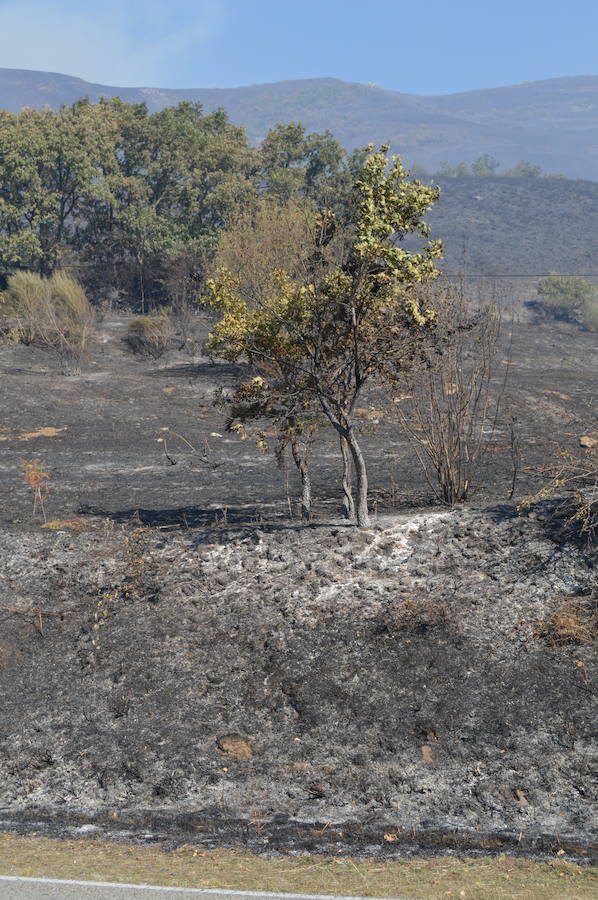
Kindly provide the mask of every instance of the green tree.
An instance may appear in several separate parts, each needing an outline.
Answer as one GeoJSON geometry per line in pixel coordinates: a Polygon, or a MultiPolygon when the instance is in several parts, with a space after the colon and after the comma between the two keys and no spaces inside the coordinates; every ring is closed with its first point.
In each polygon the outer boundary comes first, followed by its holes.
{"type": "Polygon", "coordinates": [[[456,167],[452,166],[447,160],[442,160],[439,165],[437,175],[445,177],[456,177],[456,167]]]}
{"type": "Polygon", "coordinates": [[[339,190],[346,171],[345,163],[346,153],[330,132],[306,134],[304,126],[298,123],[280,124],[270,130],[259,148],[262,160],[262,178],[265,193],[273,195],[285,204],[295,195],[309,196],[320,205],[332,205],[335,192],[339,190]]]}
{"type": "Polygon", "coordinates": [[[459,178],[471,175],[471,169],[466,161],[462,161],[453,166],[448,161],[444,160],[440,162],[439,169],[437,174],[444,177],[459,178]]]}
{"type": "Polygon", "coordinates": [[[598,308],[597,291],[594,285],[582,276],[553,274],[540,280],[537,287],[537,291],[540,305],[544,312],[552,317],[580,323],[590,330],[595,330],[598,325],[598,308]]]}
{"type": "Polygon", "coordinates": [[[125,104],[118,100],[106,104],[116,116],[118,129],[113,153],[117,164],[107,175],[108,192],[86,210],[86,228],[81,234],[81,249],[98,267],[102,279],[112,270],[123,287],[139,296],[141,312],[162,293],[164,281],[177,296],[183,294],[206,258],[216,250],[219,232],[245,207],[257,200],[259,163],[256,153],[248,148],[244,130],[230,124],[223,110],[204,116],[200,105],[185,102],[150,116],[144,104],[125,104]],[[122,278],[128,274],[128,284],[122,284],[122,278]],[[176,286],[177,279],[182,279],[186,284],[176,286]]]}
{"type": "Polygon", "coordinates": [[[0,131],[0,265],[5,274],[16,268],[28,268],[48,276],[72,246],[77,232],[79,214],[84,200],[102,196],[105,189],[104,174],[111,158],[112,132],[100,110],[86,101],[79,101],[71,107],[64,107],[57,113],[47,110],[27,109],[18,114],[3,113],[0,131]]]}
{"type": "Polygon", "coordinates": [[[528,161],[522,160],[510,169],[505,171],[503,175],[507,177],[539,177],[542,172],[541,166],[532,164],[528,161]]]}
{"type": "MultiPolygon", "coordinates": [[[[310,276],[318,265],[314,255],[323,251],[326,237],[318,227],[317,211],[311,202],[294,198],[284,205],[270,195],[262,198],[255,208],[241,216],[235,224],[223,234],[213,266],[223,282],[234,272],[235,291],[248,310],[257,311],[268,305],[270,297],[278,292],[281,272],[287,272],[296,284],[310,276]]],[[[308,519],[311,515],[311,481],[309,467],[309,447],[321,420],[304,375],[297,370],[294,359],[278,352],[273,342],[271,347],[262,346],[259,353],[247,344],[244,355],[259,374],[249,381],[243,381],[232,394],[218,393],[217,404],[227,416],[227,428],[243,438],[252,437],[262,450],[272,449],[280,463],[288,446],[300,476],[302,488],[302,517],[308,519]]]]}
{"type": "Polygon", "coordinates": [[[500,164],[497,160],[488,154],[485,154],[476,159],[472,166],[472,172],[473,176],[490,177],[494,176],[499,168],[500,164]]]}
{"type": "Polygon", "coordinates": [[[434,311],[427,308],[420,286],[438,275],[435,260],[441,253],[440,242],[429,240],[429,230],[422,218],[438,197],[438,190],[411,179],[398,156],[389,161],[387,145],[378,150],[369,146],[360,175],[354,181],[350,208],[344,223],[337,223],[330,215],[318,217],[315,246],[307,258],[303,272],[296,274],[278,269],[268,272],[270,286],[255,309],[243,298],[235,273],[223,269],[209,284],[209,300],[223,312],[211,337],[212,350],[227,359],[283,363],[293,371],[293,380],[301,383],[348,449],[356,474],[356,520],[360,527],[369,523],[367,500],[367,468],[356,431],[355,408],[363,389],[373,378],[383,379],[413,361],[416,346],[434,324],[434,311]],[[417,253],[400,246],[402,237],[418,233],[423,245],[417,253]]]}

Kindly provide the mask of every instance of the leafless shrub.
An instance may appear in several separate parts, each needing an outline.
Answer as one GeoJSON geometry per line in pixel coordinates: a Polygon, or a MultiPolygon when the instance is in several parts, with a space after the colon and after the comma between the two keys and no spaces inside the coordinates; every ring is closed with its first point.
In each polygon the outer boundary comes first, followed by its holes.
{"type": "Polygon", "coordinates": [[[598,536],[598,438],[585,438],[595,443],[585,449],[582,457],[578,457],[570,451],[559,452],[559,459],[554,463],[543,467],[541,471],[548,481],[535,495],[527,498],[520,504],[520,508],[525,509],[540,501],[563,494],[563,500],[558,511],[561,518],[565,518],[569,526],[578,529],[592,544],[598,536]]]}
{"type": "Polygon", "coordinates": [[[171,321],[167,316],[150,317],[146,316],[138,316],[130,322],[124,339],[131,351],[138,356],[155,359],[159,359],[171,348],[173,335],[171,321]]]}
{"type": "Polygon", "coordinates": [[[444,301],[440,304],[436,346],[413,372],[408,383],[408,394],[395,399],[399,422],[412,442],[428,483],[441,501],[451,505],[466,499],[477,486],[482,461],[489,442],[496,430],[501,391],[496,395],[492,389],[493,366],[500,326],[500,316],[495,306],[488,306],[471,314],[464,297],[463,286],[446,287],[444,301]]]}
{"type": "Polygon", "coordinates": [[[14,317],[21,341],[26,344],[35,342],[58,355],[62,370],[66,373],[79,371],[93,334],[95,314],[80,283],[60,271],[47,280],[33,272],[17,272],[9,278],[7,289],[2,298],[2,309],[5,315],[14,317]]]}
{"type": "Polygon", "coordinates": [[[196,249],[181,254],[169,260],[160,281],[168,301],[169,315],[179,350],[194,353],[198,344],[197,323],[198,301],[206,264],[206,253],[196,249]]]}

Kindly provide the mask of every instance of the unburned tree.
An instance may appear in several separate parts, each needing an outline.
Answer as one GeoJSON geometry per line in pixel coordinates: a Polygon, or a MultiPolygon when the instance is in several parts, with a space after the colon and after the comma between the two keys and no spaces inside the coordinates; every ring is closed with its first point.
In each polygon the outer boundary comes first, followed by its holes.
{"type": "Polygon", "coordinates": [[[221,321],[209,342],[210,348],[217,354],[233,360],[245,358],[259,374],[241,382],[232,394],[217,393],[216,403],[226,415],[228,429],[243,438],[252,437],[261,449],[272,449],[280,463],[288,447],[302,482],[302,518],[311,518],[312,495],[309,456],[310,445],[321,420],[305,375],[298,369],[295,357],[288,353],[288,348],[278,345],[272,330],[259,331],[259,313],[268,308],[272,313],[270,298],[280,292],[280,278],[289,272],[294,282],[304,280],[317,268],[330,265],[330,254],[326,249],[327,235],[312,204],[294,199],[282,203],[270,197],[264,199],[252,210],[247,210],[223,236],[215,262],[218,281],[218,298],[213,294],[210,300],[223,309],[224,296],[237,296],[246,310],[254,314],[253,333],[240,342],[227,327],[233,320],[221,321]]]}
{"type": "Polygon", "coordinates": [[[223,357],[271,364],[283,362],[310,399],[314,400],[349,452],[356,476],[356,520],[360,527],[369,523],[367,499],[368,484],[366,463],[359,442],[355,420],[356,403],[368,383],[410,365],[434,323],[435,311],[428,307],[422,285],[438,276],[435,260],[441,253],[440,242],[429,240],[429,230],[422,217],[438,197],[438,189],[410,179],[398,156],[388,160],[388,145],[377,151],[370,145],[363,166],[354,181],[346,218],[341,222],[325,211],[317,216],[312,244],[302,265],[294,272],[277,268],[266,271],[268,286],[254,308],[247,303],[234,272],[223,269],[209,283],[209,300],[223,312],[211,339],[212,348],[223,357]],[[418,252],[407,251],[399,242],[410,232],[420,236],[423,245],[418,252]]]}

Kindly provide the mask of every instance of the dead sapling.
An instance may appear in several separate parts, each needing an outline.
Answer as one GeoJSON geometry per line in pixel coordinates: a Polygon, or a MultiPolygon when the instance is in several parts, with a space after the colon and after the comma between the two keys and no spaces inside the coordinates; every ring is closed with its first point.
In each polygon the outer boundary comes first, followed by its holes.
{"type": "Polygon", "coordinates": [[[31,489],[33,493],[33,500],[32,515],[35,517],[39,507],[45,524],[47,521],[44,502],[49,496],[49,487],[48,485],[49,473],[44,470],[42,461],[38,458],[34,458],[30,460],[22,460],[21,464],[23,472],[23,480],[31,489]]]}
{"type": "Polygon", "coordinates": [[[454,289],[443,284],[446,294],[437,319],[436,343],[427,354],[422,354],[420,365],[411,367],[407,379],[398,371],[397,386],[409,391],[396,399],[403,401],[396,408],[398,421],[410,440],[429,486],[440,501],[449,505],[465,501],[483,482],[486,472],[483,464],[490,444],[499,430],[499,413],[505,390],[504,379],[497,387],[494,377],[494,363],[500,327],[500,315],[494,307],[486,307],[473,314],[469,312],[462,285],[454,289]]]}

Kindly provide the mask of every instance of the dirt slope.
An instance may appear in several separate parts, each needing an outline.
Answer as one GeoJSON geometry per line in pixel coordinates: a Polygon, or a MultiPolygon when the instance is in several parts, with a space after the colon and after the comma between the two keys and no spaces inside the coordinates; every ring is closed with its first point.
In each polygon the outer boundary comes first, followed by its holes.
{"type": "Polygon", "coordinates": [[[384,848],[384,834],[457,831],[474,847],[486,835],[507,835],[528,849],[543,834],[581,849],[596,840],[596,651],[587,646],[556,648],[534,635],[564,597],[585,593],[595,579],[593,555],[584,547],[561,541],[543,515],[533,519],[502,507],[384,517],[371,530],[359,531],[337,524],[306,528],[249,529],[237,535],[217,530],[174,534],[93,520],[83,534],[8,532],[2,536],[0,594],[0,801],[4,822],[48,813],[59,816],[129,814],[142,823],[214,814],[231,821],[296,822],[358,823],[384,848]]]}

